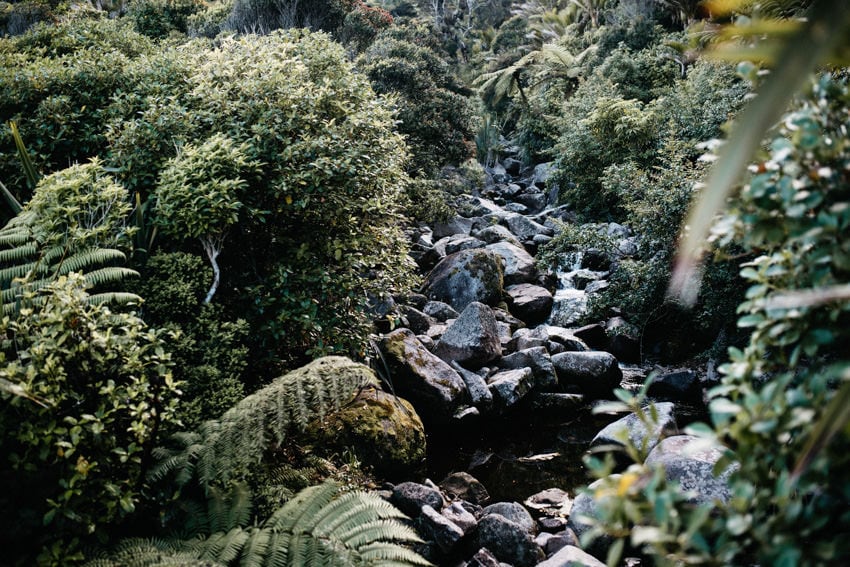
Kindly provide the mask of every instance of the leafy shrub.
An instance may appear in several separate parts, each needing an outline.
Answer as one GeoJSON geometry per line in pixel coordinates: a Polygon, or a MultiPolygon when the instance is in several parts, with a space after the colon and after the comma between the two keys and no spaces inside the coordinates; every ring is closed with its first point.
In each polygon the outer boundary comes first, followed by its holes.
{"type": "MultiPolygon", "coordinates": [[[[152,53],[152,45],[148,40],[129,30],[125,24],[115,20],[74,19],[56,26],[38,25],[22,36],[0,40],[0,115],[15,120],[38,169],[48,173],[102,154],[106,146],[105,127],[107,109],[115,92],[134,84],[128,75],[129,61],[152,53]]],[[[24,187],[25,183],[11,133],[4,127],[0,133],[0,177],[8,187],[24,187]]]]}
{"type": "Polygon", "coordinates": [[[128,16],[133,23],[134,29],[141,34],[153,38],[164,38],[173,32],[186,33],[189,18],[201,9],[202,5],[199,0],[134,0],[131,5],[128,16]]]}
{"type": "Polygon", "coordinates": [[[46,300],[39,309],[23,309],[18,319],[0,319],[0,379],[20,387],[33,399],[3,395],[4,401],[0,417],[4,434],[0,442],[3,451],[2,476],[19,488],[3,492],[3,509],[21,510],[23,517],[3,517],[3,536],[7,548],[23,544],[29,554],[43,542],[63,540],[69,555],[73,553],[75,538],[104,537],[103,528],[132,512],[140,497],[141,482],[160,428],[172,420],[177,391],[170,372],[162,334],[148,329],[136,315],[112,313],[104,307],[89,304],[81,275],[60,278],[45,289],[46,300]]]}
{"type": "Polygon", "coordinates": [[[201,37],[214,38],[225,29],[226,22],[233,8],[233,0],[222,0],[206,4],[205,7],[188,16],[186,20],[186,33],[191,37],[201,37]]]}
{"type": "MultiPolygon", "coordinates": [[[[693,505],[679,487],[639,481],[613,501],[612,513],[628,515],[624,526],[633,544],[671,564],[736,564],[811,565],[838,564],[850,553],[850,543],[844,536],[848,527],[846,478],[850,470],[850,439],[847,434],[845,413],[848,396],[848,318],[850,303],[839,291],[850,279],[850,245],[841,235],[850,228],[846,171],[850,162],[850,141],[845,126],[850,93],[846,84],[827,76],[817,81],[809,97],[784,117],[767,155],[753,167],[740,194],[713,233],[723,246],[735,242],[757,257],[741,265],[741,276],[751,284],[739,309],[738,326],[750,332],[749,343],[744,349],[730,348],[728,363],[722,366],[723,384],[713,391],[710,406],[713,428],[694,429],[725,451],[723,465],[737,464],[730,480],[731,501],[700,506],[693,505]]],[[[639,468],[632,472],[638,480],[646,471],[639,468]]],[[[597,526],[605,532],[606,517],[597,526]]]]}
{"type": "Polygon", "coordinates": [[[413,157],[408,169],[417,174],[431,174],[444,165],[462,163],[474,152],[472,110],[470,102],[448,70],[447,64],[436,51],[404,39],[397,39],[391,34],[379,36],[357,61],[358,67],[369,79],[376,93],[395,95],[400,132],[406,135],[413,157]]]}
{"type": "Polygon", "coordinates": [[[22,34],[39,22],[45,21],[53,17],[51,3],[40,0],[26,0],[15,2],[0,2],[0,37],[7,36],[14,36],[22,34]]]}

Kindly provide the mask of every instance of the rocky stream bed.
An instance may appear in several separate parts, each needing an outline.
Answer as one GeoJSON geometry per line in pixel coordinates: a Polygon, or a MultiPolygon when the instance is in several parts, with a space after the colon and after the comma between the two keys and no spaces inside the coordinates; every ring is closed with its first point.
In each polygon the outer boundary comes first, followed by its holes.
{"type": "MultiPolygon", "coordinates": [[[[625,438],[652,449],[647,460],[665,463],[668,478],[678,481],[698,499],[728,498],[725,482],[711,473],[719,454],[693,449],[693,438],[680,434],[685,423],[704,417],[703,392],[715,382],[712,371],[641,366],[641,343],[622,316],[579,327],[590,296],[608,287],[607,279],[617,260],[591,249],[563,255],[558,272],[540,271],[534,256],[570,219],[567,208],[555,205],[558,190],[547,185],[549,164],[523,169],[519,161],[509,157],[488,170],[486,186],[461,200],[457,216],[447,223],[411,231],[412,255],[425,277],[421,291],[378,307],[377,322],[385,332],[375,338],[376,368],[388,393],[372,404],[381,407],[377,441],[366,441],[374,450],[365,463],[398,483],[385,486],[384,495],[410,517],[427,542],[417,550],[437,565],[478,566],[531,566],[602,565],[608,543],[601,539],[582,550],[579,537],[589,528],[580,517],[595,515],[593,499],[577,490],[591,481],[581,459],[592,447],[613,447],[620,471],[630,464],[624,453],[615,451],[625,438]],[[638,389],[651,373],[654,378],[648,393],[660,413],[658,426],[651,431],[634,415],[597,414],[591,410],[600,400],[611,399],[614,388],[638,389]],[[427,459],[424,469],[416,466],[427,431],[427,459]],[[414,413],[398,399],[410,401],[414,413]],[[395,312],[401,319],[386,318],[395,312]]],[[[641,240],[626,227],[613,223],[594,226],[616,240],[619,258],[636,254],[641,240]]]]}

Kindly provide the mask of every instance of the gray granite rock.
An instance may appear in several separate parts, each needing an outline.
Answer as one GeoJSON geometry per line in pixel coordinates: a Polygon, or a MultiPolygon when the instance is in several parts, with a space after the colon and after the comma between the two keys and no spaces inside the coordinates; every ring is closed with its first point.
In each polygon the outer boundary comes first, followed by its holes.
{"type": "Polygon", "coordinates": [[[502,353],[499,331],[494,314],[488,306],[478,302],[471,302],[456,320],[450,324],[435,347],[434,354],[448,362],[455,361],[462,365],[472,368],[478,368],[490,361],[500,357],[502,353]]]}
{"type": "Polygon", "coordinates": [[[425,294],[431,299],[446,302],[456,310],[461,311],[471,303],[476,301],[495,306],[502,298],[504,281],[501,255],[484,249],[473,249],[458,252],[447,257],[438,263],[429,274],[423,288],[425,294]]]}
{"type": "Polygon", "coordinates": [[[559,382],[563,385],[576,385],[584,395],[602,397],[611,395],[613,389],[618,387],[622,378],[622,373],[615,358],[609,353],[592,351],[593,352],[566,352],[552,356],[552,360],[559,378],[559,382]]]}

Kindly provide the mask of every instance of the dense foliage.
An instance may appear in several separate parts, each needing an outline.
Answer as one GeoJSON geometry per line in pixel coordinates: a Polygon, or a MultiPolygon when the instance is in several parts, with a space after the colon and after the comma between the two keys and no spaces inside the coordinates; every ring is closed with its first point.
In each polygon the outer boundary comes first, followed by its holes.
{"type": "Polygon", "coordinates": [[[850,148],[847,126],[848,85],[827,75],[815,84],[810,96],[785,116],[766,156],[756,164],[731,209],[715,226],[715,236],[723,246],[735,242],[757,256],[741,265],[741,276],[749,282],[745,301],[739,305],[738,327],[751,331],[747,347],[729,349],[730,361],[719,369],[724,375],[722,385],[712,391],[711,412],[713,429],[703,428],[693,430],[726,451],[721,467],[733,465],[730,502],[698,506],[677,485],[665,485],[663,476],[636,465],[630,472],[633,485],[619,491],[620,498],[609,498],[598,526],[600,533],[631,534],[631,543],[655,555],[662,564],[734,564],[811,565],[836,564],[850,553],[845,536],[848,523],[847,504],[848,438],[836,416],[847,409],[847,303],[830,292],[846,285],[850,272],[848,241],[837,236],[850,226],[847,173],[850,148]]]}

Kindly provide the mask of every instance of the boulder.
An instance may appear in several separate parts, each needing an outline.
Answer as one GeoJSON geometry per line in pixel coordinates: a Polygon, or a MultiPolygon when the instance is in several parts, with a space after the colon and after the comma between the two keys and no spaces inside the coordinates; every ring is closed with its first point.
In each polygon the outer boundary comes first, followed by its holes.
{"type": "Polygon", "coordinates": [[[700,379],[696,372],[685,369],[661,374],[654,377],[648,389],[648,395],[655,398],[664,400],[697,402],[702,400],[702,389],[700,379]]]}
{"type": "Polygon", "coordinates": [[[380,347],[394,380],[393,384],[396,392],[412,402],[426,421],[448,422],[466,398],[467,392],[465,384],[459,375],[449,365],[426,349],[409,329],[399,329],[383,337],[380,343],[380,347]]]}
{"type": "Polygon", "coordinates": [[[702,504],[717,501],[725,503],[729,501],[731,494],[728,481],[735,467],[730,466],[718,476],[713,475],[714,466],[722,455],[722,451],[715,447],[706,446],[706,441],[696,437],[685,435],[677,435],[662,440],[650,453],[646,460],[646,466],[660,465],[664,467],[666,477],[668,481],[677,483],[685,490],[693,494],[692,502],[702,504]]]}
{"type": "Polygon", "coordinates": [[[581,352],[590,350],[585,342],[572,331],[564,327],[549,325],[543,325],[534,330],[535,332],[544,333],[549,340],[554,341],[564,346],[564,351],[575,352],[581,352]]]}
{"type": "MultiPolygon", "coordinates": [[[[580,541],[584,534],[592,528],[592,521],[602,519],[602,511],[599,503],[594,499],[594,495],[605,485],[609,485],[618,481],[622,475],[616,474],[595,481],[588,486],[586,491],[580,492],[573,501],[571,512],[568,522],[568,529],[570,529],[580,541]]],[[[614,540],[609,536],[601,536],[596,538],[586,547],[586,551],[594,555],[604,556],[614,540]]],[[[599,498],[606,498],[611,496],[603,495],[599,498]]]]}
{"type": "Polygon", "coordinates": [[[534,258],[524,249],[516,245],[509,242],[497,242],[486,246],[486,250],[493,252],[500,256],[504,262],[504,285],[511,285],[532,282],[537,278],[538,273],[535,264],[534,258]]]}
{"type": "Polygon", "coordinates": [[[443,257],[447,255],[453,254],[459,251],[468,249],[481,248],[487,244],[483,241],[468,235],[452,235],[441,239],[433,245],[438,252],[441,252],[443,257]]]}
{"type": "Polygon", "coordinates": [[[484,508],[481,513],[482,518],[488,515],[494,514],[499,515],[521,526],[524,530],[533,535],[537,533],[537,528],[536,523],[527,510],[520,504],[516,502],[497,502],[484,508]]]}
{"type": "Polygon", "coordinates": [[[466,385],[470,400],[473,405],[483,411],[488,411],[492,408],[493,402],[493,396],[484,378],[480,375],[466,369],[461,366],[456,361],[452,361],[450,364],[459,375],[466,385]]]}
{"type": "Polygon", "coordinates": [[[530,392],[534,384],[534,376],[530,368],[523,368],[521,369],[498,372],[489,378],[488,384],[497,406],[502,409],[510,408],[516,404],[530,392]]]}
{"type": "Polygon", "coordinates": [[[425,314],[432,317],[440,322],[445,322],[449,319],[455,319],[460,316],[457,311],[449,305],[443,302],[437,301],[429,301],[423,306],[422,310],[425,314]]]}
{"type": "Polygon", "coordinates": [[[553,305],[549,316],[547,322],[551,325],[555,326],[568,327],[578,322],[584,317],[587,312],[587,295],[585,291],[577,289],[560,289],[556,291],[553,297],[553,305]]]}
{"type": "Polygon", "coordinates": [[[455,525],[460,528],[464,535],[474,530],[477,525],[477,521],[474,515],[463,507],[460,502],[454,502],[442,510],[442,515],[449,520],[455,525]]]}
{"type": "Polygon", "coordinates": [[[471,302],[456,320],[450,324],[435,347],[434,354],[448,362],[455,361],[469,368],[479,368],[488,362],[501,356],[501,343],[495,317],[492,311],[488,306],[478,302],[471,302]]]}
{"type": "Polygon", "coordinates": [[[340,452],[350,448],[364,465],[370,467],[378,474],[385,477],[393,477],[410,473],[424,464],[426,442],[423,424],[413,407],[405,400],[371,386],[361,391],[354,400],[337,411],[308,426],[308,438],[324,452],[340,452]]]}
{"type": "Polygon", "coordinates": [[[458,543],[464,537],[464,531],[456,524],[438,512],[431,505],[424,505],[421,510],[421,514],[418,523],[423,534],[430,540],[434,541],[443,553],[450,553],[458,543]]]}
{"type": "Polygon", "coordinates": [[[499,560],[516,567],[531,567],[539,563],[545,556],[540,546],[536,544],[532,535],[523,527],[499,514],[489,514],[484,516],[479,520],[477,532],[479,546],[488,548],[499,560]]]}
{"type": "MultiPolygon", "coordinates": [[[[620,447],[624,445],[623,440],[628,439],[631,444],[639,448],[645,446],[647,452],[656,447],[663,437],[678,432],[674,415],[675,408],[674,404],[667,402],[654,404],[658,419],[658,423],[650,430],[637,414],[632,413],[610,424],[601,430],[591,441],[590,447],[609,446],[620,447]]],[[[629,464],[629,460],[624,452],[616,451],[615,456],[622,469],[629,464]]],[[[649,408],[645,408],[648,415],[649,408]]]]}
{"type": "Polygon", "coordinates": [[[481,548],[476,553],[469,561],[464,564],[464,567],[502,567],[502,565],[496,557],[486,548],[481,548]]]}
{"type": "Polygon", "coordinates": [[[550,236],[554,235],[554,230],[531,220],[523,215],[513,213],[505,216],[505,222],[512,233],[523,243],[533,241],[534,236],[538,234],[542,234],[550,236]]]}
{"type": "Polygon", "coordinates": [[[489,502],[490,498],[489,494],[483,484],[467,472],[456,472],[449,475],[439,484],[440,488],[446,495],[450,499],[462,500],[477,505],[485,505],[489,502]]]}
{"type": "Polygon", "coordinates": [[[531,369],[534,376],[535,389],[540,390],[552,390],[558,385],[558,381],[556,372],[550,356],[545,347],[540,346],[518,351],[502,358],[499,362],[500,367],[506,369],[519,369],[527,367],[531,369]]]}
{"type": "Polygon", "coordinates": [[[573,331],[575,336],[583,341],[593,349],[602,350],[607,346],[607,337],[605,324],[600,323],[593,323],[581,327],[573,331]]]}
{"type": "Polygon", "coordinates": [[[458,234],[469,235],[472,227],[473,221],[467,218],[457,216],[445,223],[437,223],[432,228],[433,238],[438,240],[445,237],[458,234]]]}
{"type": "Polygon", "coordinates": [[[610,395],[619,385],[622,378],[622,373],[615,358],[611,354],[604,352],[590,351],[592,352],[566,352],[552,356],[552,361],[555,367],[561,385],[576,385],[582,393],[589,396],[602,397],[610,395]]]}
{"type": "Polygon", "coordinates": [[[491,251],[479,249],[461,251],[446,257],[437,264],[427,277],[424,287],[424,292],[429,298],[447,303],[460,312],[471,303],[476,301],[491,305],[497,304],[501,299],[503,291],[503,271],[501,257],[491,251]]]}
{"type": "Polygon", "coordinates": [[[428,506],[436,510],[442,509],[443,505],[443,498],[439,491],[426,485],[413,482],[403,482],[394,487],[390,501],[404,513],[413,518],[419,516],[422,511],[423,507],[428,506]]]}
{"type": "Polygon", "coordinates": [[[403,306],[399,309],[406,321],[406,326],[416,334],[424,334],[432,326],[437,324],[437,320],[414,307],[408,306],[403,306]]]}
{"type": "Polygon", "coordinates": [[[544,162],[546,163],[541,163],[534,166],[533,171],[532,179],[531,183],[545,186],[548,182],[552,174],[555,170],[554,162],[544,162]]]}
{"type": "Polygon", "coordinates": [[[545,207],[547,203],[547,195],[542,192],[537,191],[533,192],[526,192],[519,195],[515,198],[515,201],[525,206],[528,210],[529,214],[536,214],[542,211],[545,207]]]}
{"type": "Polygon", "coordinates": [[[476,237],[482,240],[488,244],[492,244],[500,242],[507,242],[519,247],[520,243],[509,229],[501,225],[491,225],[477,232],[476,237]]]}
{"type": "Polygon", "coordinates": [[[507,286],[506,291],[511,312],[528,325],[535,325],[546,320],[551,312],[553,304],[553,296],[548,290],[539,286],[525,283],[507,286]]]}
{"type": "Polygon", "coordinates": [[[586,403],[584,397],[580,394],[575,394],[555,392],[534,392],[529,396],[531,407],[534,411],[544,412],[551,415],[557,415],[563,417],[575,415],[577,411],[585,407],[586,403]]]}
{"type": "Polygon", "coordinates": [[[567,545],[561,549],[550,558],[538,564],[538,567],[605,567],[605,563],[579,548],[572,545],[567,545]]]}
{"type": "Polygon", "coordinates": [[[524,505],[528,508],[535,511],[538,515],[562,517],[569,517],[572,501],[567,492],[558,488],[549,488],[534,494],[524,501],[524,505]]]}

